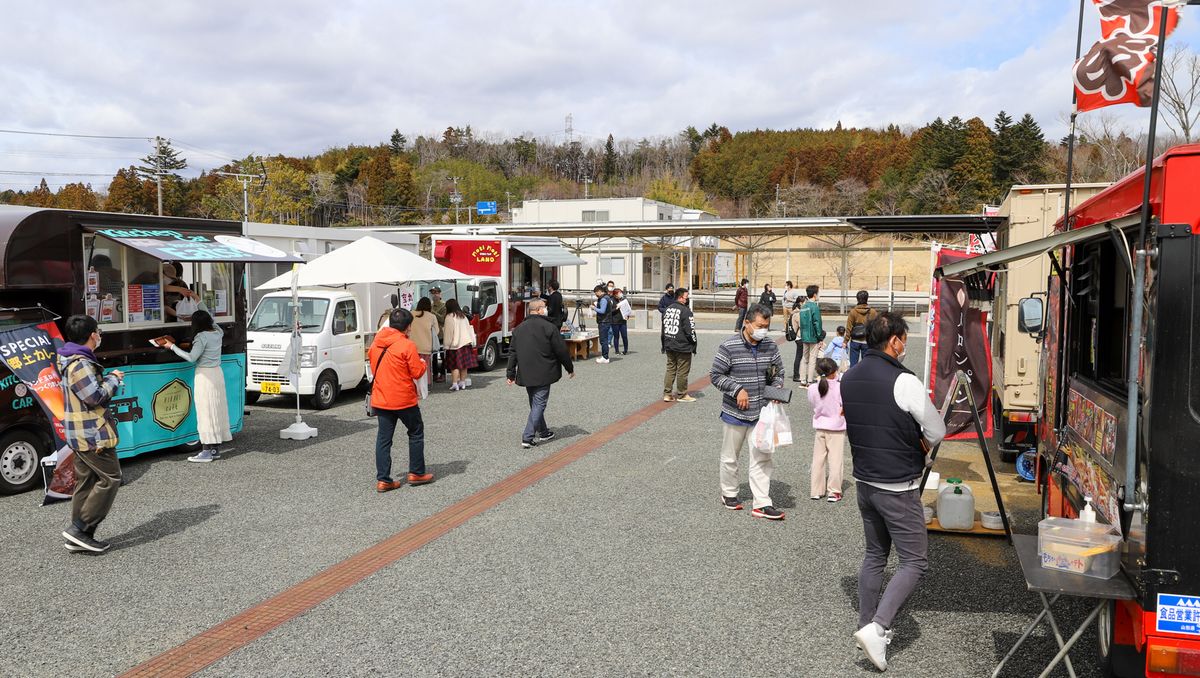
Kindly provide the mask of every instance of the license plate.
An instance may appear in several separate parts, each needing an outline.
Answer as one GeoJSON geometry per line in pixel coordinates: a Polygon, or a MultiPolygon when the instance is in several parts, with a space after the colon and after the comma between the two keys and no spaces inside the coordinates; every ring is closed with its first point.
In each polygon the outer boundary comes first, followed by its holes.
{"type": "Polygon", "coordinates": [[[281,384],[278,382],[262,382],[260,385],[261,393],[266,394],[281,394],[281,384]]]}

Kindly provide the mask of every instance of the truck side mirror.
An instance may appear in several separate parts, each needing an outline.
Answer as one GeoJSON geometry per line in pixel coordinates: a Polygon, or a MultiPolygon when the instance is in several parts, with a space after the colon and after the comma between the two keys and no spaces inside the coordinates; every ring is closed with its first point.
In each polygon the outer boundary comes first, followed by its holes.
{"type": "Polygon", "coordinates": [[[1018,328],[1020,332],[1032,335],[1039,335],[1044,330],[1044,315],[1043,302],[1040,298],[1030,297],[1021,299],[1018,305],[1018,328]]]}

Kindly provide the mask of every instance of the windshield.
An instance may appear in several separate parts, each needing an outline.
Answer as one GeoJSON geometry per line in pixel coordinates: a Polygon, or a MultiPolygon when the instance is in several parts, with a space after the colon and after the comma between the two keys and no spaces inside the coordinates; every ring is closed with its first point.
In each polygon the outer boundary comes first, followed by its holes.
{"type": "MultiPolygon", "coordinates": [[[[248,330],[265,332],[280,331],[290,331],[292,324],[292,301],[290,297],[266,297],[261,300],[248,326],[248,330]]],[[[300,320],[302,332],[309,333],[318,333],[324,326],[329,304],[329,300],[300,297],[299,301],[300,309],[300,320]]]]}

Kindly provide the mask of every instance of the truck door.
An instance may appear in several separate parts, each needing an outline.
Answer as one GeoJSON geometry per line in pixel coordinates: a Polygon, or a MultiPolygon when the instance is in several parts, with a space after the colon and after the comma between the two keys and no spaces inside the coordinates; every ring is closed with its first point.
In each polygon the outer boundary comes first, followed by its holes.
{"type": "Polygon", "coordinates": [[[362,379],[364,372],[364,353],[363,333],[360,324],[357,301],[352,299],[338,301],[334,309],[332,331],[331,356],[339,376],[339,382],[342,387],[353,387],[362,379]]]}

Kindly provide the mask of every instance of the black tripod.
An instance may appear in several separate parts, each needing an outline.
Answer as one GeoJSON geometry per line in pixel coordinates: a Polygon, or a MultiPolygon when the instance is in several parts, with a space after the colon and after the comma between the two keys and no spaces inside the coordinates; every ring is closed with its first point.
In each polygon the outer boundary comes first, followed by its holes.
{"type": "Polygon", "coordinates": [[[577,326],[581,332],[586,330],[584,319],[581,313],[581,309],[583,308],[583,301],[576,300],[575,305],[575,309],[572,315],[570,324],[573,327],[577,326]],[[575,324],[577,320],[579,324],[575,324]]]}

